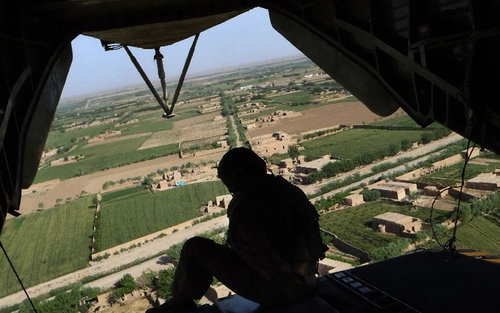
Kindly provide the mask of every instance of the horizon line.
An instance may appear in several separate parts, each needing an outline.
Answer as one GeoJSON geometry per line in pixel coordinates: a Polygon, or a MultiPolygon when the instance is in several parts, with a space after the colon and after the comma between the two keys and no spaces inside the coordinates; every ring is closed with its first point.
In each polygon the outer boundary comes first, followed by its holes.
{"type": "MultiPolygon", "coordinates": [[[[209,76],[213,76],[223,74],[254,67],[261,65],[271,64],[278,61],[280,62],[297,60],[302,59],[309,59],[304,54],[297,54],[293,55],[285,56],[246,63],[209,70],[195,72],[191,74],[187,74],[185,82],[195,79],[198,79],[209,76]]],[[[84,99],[89,97],[109,94],[117,91],[136,88],[141,86],[147,88],[144,82],[140,83],[135,83],[118,87],[100,90],[93,92],[86,93],[64,97],[61,97],[59,103],[60,103],[84,99]]],[[[174,83],[177,81],[178,77],[167,80],[167,83],[174,83]]],[[[153,84],[158,84],[158,81],[154,81],[153,84]]]]}

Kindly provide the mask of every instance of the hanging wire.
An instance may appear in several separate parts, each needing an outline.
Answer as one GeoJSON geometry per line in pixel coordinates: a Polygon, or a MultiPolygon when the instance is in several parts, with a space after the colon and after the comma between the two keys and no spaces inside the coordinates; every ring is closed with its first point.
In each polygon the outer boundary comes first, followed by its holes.
{"type": "Polygon", "coordinates": [[[434,206],[436,201],[442,193],[453,188],[455,188],[459,187],[458,184],[457,186],[453,186],[447,187],[441,190],[434,198],[431,205],[430,214],[429,221],[430,219],[430,225],[433,236],[433,237],[440,247],[440,248],[444,249],[444,245],[440,242],[435,231],[433,220],[433,214],[434,206]]]}
{"type": "Polygon", "coordinates": [[[471,142],[469,138],[466,151],[466,156],[462,170],[461,177],[461,182],[458,201],[457,207],[455,213],[455,219],[452,237],[445,243],[445,249],[452,251],[456,251],[455,241],[456,243],[456,233],[458,222],[460,215],[460,206],[462,199],[463,192],[463,188],[465,183],[465,176],[466,168],[470,159],[475,148],[475,144],[470,148],[470,144],[471,142]],[[470,153],[469,150],[470,149],[470,153]]]}
{"type": "Polygon", "coordinates": [[[8,255],[6,250],[2,242],[0,240],[0,247],[3,251],[4,255],[6,256],[7,260],[11,267],[14,273],[24,292],[32,308],[35,313],[39,313],[38,312],[26,289],[23,283],[14,266],[11,260],[8,255]]]}
{"type": "Polygon", "coordinates": [[[454,252],[456,249],[455,243],[456,241],[456,233],[458,222],[460,215],[460,207],[463,194],[463,189],[465,182],[465,174],[468,163],[470,159],[475,148],[475,144],[471,149],[470,146],[471,142],[469,138],[467,145],[464,163],[462,168],[461,177],[461,184],[458,186],[450,186],[443,189],[435,196],[431,205],[430,216],[430,224],[432,233],[434,238],[440,247],[445,251],[449,251],[454,252]],[[452,237],[446,241],[444,245],[440,242],[435,231],[433,221],[433,212],[435,203],[438,198],[442,193],[446,191],[458,187],[460,187],[457,206],[455,210],[455,217],[452,237]]]}

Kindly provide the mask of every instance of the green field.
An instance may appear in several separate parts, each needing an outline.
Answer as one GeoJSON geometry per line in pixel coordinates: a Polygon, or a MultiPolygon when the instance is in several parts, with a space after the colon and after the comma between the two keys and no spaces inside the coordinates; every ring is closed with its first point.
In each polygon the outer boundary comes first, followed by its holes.
{"type": "Polygon", "coordinates": [[[405,114],[396,117],[379,121],[371,123],[370,125],[379,126],[394,126],[413,127],[419,127],[419,125],[409,116],[405,114]]]}
{"type": "Polygon", "coordinates": [[[494,223],[481,216],[478,216],[457,229],[457,246],[460,248],[468,248],[500,255],[500,227],[494,223]]]}
{"type": "Polygon", "coordinates": [[[66,179],[112,168],[178,153],[178,144],[173,144],[141,150],[136,150],[152,135],[149,133],[172,129],[174,120],[180,120],[200,115],[196,112],[192,111],[187,111],[180,113],[173,119],[165,119],[161,118],[162,111],[156,110],[153,112],[142,112],[130,116],[128,120],[136,118],[140,121],[134,124],[125,125],[115,128],[122,131],[121,135],[114,137],[117,138],[127,135],[138,134],[144,134],[144,136],[106,143],[102,143],[94,146],[88,146],[85,141],[79,141],[72,144],[72,140],[86,136],[95,137],[105,129],[114,129],[112,125],[101,125],[73,131],[64,132],[54,131],[50,133],[47,147],[64,146],[68,147],[72,145],[78,145],[75,149],[67,153],[58,155],[58,159],[67,156],[83,155],[84,158],[74,163],[51,167],[47,166],[39,170],[35,179],[35,183],[41,182],[58,178],[62,179],[66,179]],[[157,117],[152,120],[149,119],[157,117]]]}
{"type": "Polygon", "coordinates": [[[330,154],[335,157],[346,159],[352,158],[361,154],[372,153],[386,149],[391,145],[400,146],[402,140],[406,139],[411,142],[415,142],[419,140],[421,136],[425,131],[401,131],[370,129],[351,129],[302,143],[301,144],[305,149],[300,152],[308,159],[316,159],[326,154],[330,154]]]}
{"type": "Polygon", "coordinates": [[[107,125],[100,125],[69,131],[62,132],[58,131],[50,131],[46,142],[45,149],[47,150],[61,146],[66,145],[70,145],[72,140],[75,140],[87,136],[93,137],[98,135],[106,129],[113,127],[109,124],[107,125]]]}
{"type": "MultiPolygon", "coordinates": [[[[463,163],[458,163],[453,165],[443,168],[432,173],[426,176],[421,177],[417,179],[417,182],[420,182],[428,184],[434,184],[442,186],[451,186],[460,184],[461,180],[461,175],[463,167],[463,163]]],[[[467,166],[465,174],[465,179],[467,180],[472,178],[482,173],[492,172],[495,168],[500,168],[500,164],[493,162],[488,165],[471,164],[470,162],[467,166]]]]}
{"type": "Polygon", "coordinates": [[[132,116],[130,119],[138,118],[139,122],[137,123],[121,126],[116,129],[122,130],[122,135],[127,135],[143,133],[150,132],[155,132],[172,129],[173,127],[173,122],[193,117],[199,115],[199,113],[195,111],[188,111],[180,113],[178,111],[176,115],[173,119],[167,119],[161,118],[162,112],[159,110],[154,112],[136,117],[132,116]]]}
{"type": "MultiPolygon", "coordinates": [[[[340,238],[361,249],[371,253],[376,249],[385,246],[391,242],[402,237],[387,234],[383,234],[372,230],[371,225],[371,221],[374,216],[387,212],[394,212],[417,217],[425,221],[429,218],[429,209],[410,210],[411,206],[404,204],[399,204],[387,201],[378,201],[376,202],[370,202],[356,207],[335,211],[325,214],[320,217],[320,227],[335,234],[340,238]]],[[[433,216],[434,221],[444,220],[449,213],[441,211],[434,211],[433,216]]]]}
{"type": "Polygon", "coordinates": [[[111,200],[102,202],[102,209],[97,231],[97,250],[101,251],[174,225],[201,216],[200,207],[207,204],[208,200],[213,200],[217,195],[228,194],[227,190],[220,181],[192,184],[170,190],[152,193],[139,191],[133,196],[121,195],[115,198],[111,193],[106,197],[111,200]]]}
{"type": "MultiPolygon", "coordinates": [[[[2,233],[1,238],[21,278],[26,286],[31,286],[85,267],[88,263],[90,253],[89,246],[95,208],[91,208],[91,197],[86,197],[64,205],[7,221],[2,233]]],[[[20,289],[19,285],[3,254],[0,254],[0,296],[4,296],[20,289]]]]}
{"type": "Polygon", "coordinates": [[[173,144],[141,150],[137,150],[148,137],[139,137],[95,146],[78,148],[71,152],[71,155],[84,154],[85,158],[74,163],[51,167],[46,167],[39,170],[35,179],[35,183],[41,182],[57,178],[66,179],[112,168],[143,161],[177,153],[178,151],[178,144],[173,144]]]}
{"type": "Polygon", "coordinates": [[[109,202],[115,200],[123,200],[127,198],[134,197],[139,195],[143,195],[148,194],[150,193],[147,187],[143,185],[138,185],[140,186],[137,186],[112,192],[110,192],[102,194],[102,202],[109,202]]]}
{"type": "Polygon", "coordinates": [[[311,103],[313,100],[313,95],[306,91],[299,91],[295,92],[289,93],[286,94],[273,97],[269,97],[269,99],[275,100],[274,101],[282,104],[294,106],[295,105],[301,105],[311,103]]]}

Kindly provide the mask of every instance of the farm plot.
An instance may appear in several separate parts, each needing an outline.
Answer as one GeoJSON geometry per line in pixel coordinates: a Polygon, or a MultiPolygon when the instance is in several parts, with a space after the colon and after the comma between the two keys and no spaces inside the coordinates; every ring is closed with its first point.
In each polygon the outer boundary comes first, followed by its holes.
{"type": "Polygon", "coordinates": [[[180,142],[197,140],[219,136],[223,136],[226,132],[226,124],[225,120],[215,121],[208,120],[208,121],[198,123],[172,129],[171,130],[161,131],[154,134],[147,140],[143,144],[139,149],[147,149],[155,147],[167,145],[180,142]]]}
{"type": "Polygon", "coordinates": [[[145,194],[141,193],[133,197],[120,197],[102,202],[102,209],[98,224],[97,235],[97,251],[101,251],[160,230],[168,227],[173,226],[201,215],[200,207],[207,204],[209,200],[215,199],[216,196],[228,193],[222,182],[216,181],[189,185],[165,191],[145,194]]]}
{"type": "Polygon", "coordinates": [[[268,97],[271,99],[279,103],[280,103],[294,107],[299,107],[313,102],[314,96],[308,92],[306,91],[296,91],[298,92],[293,92],[282,95],[275,96],[273,97],[268,97]]]}
{"type": "Polygon", "coordinates": [[[88,136],[93,137],[98,135],[106,129],[110,128],[112,126],[108,124],[101,125],[93,126],[90,127],[68,131],[63,132],[57,131],[52,131],[50,132],[46,142],[45,147],[47,150],[65,145],[70,145],[79,138],[82,138],[88,136]]]}
{"type": "Polygon", "coordinates": [[[178,148],[176,144],[158,146],[150,149],[138,150],[138,149],[148,137],[141,137],[120,141],[112,142],[95,146],[89,146],[78,148],[71,152],[71,155],[84,155],[84,158],[76,162],[55,167],[46,167],[39,170],[35,179],[35,183],[41,182],[57,178],[64,179],[70,178],[125,165],[161,157],[167,155],[178,153],[178,148]]]}
{"type": "MultiPolygon", "coordinates": [[[[432,173],[428,175],[420,177],[416,180],[418,182],[442,186],[453,186],[459,184],[461,180],[461,175],[463,167],[463,163],[459,163],[443,168],[432,173]]],[[[490,172],[495,169],[500,167],[500,164],[493,162],[486,165],[468,163],[465,174],[465,180],[470,179],[482,173],[490,172]]]]}
{"type": "Polygon", "coordinates": [[[219,112],[214,112],[212,113],[201,114],[189,119],[175,120],[173,121],[174,125],[174,128],[189,127],[192,125],[200,123],[209,123],[214,120],[215,116],[219,116],[222,114],[219,112]]]}
{"type": "MultiPolygon", "coordinates": [[[[26,216],[13,219],[7,221],[1,236],[2,242],[5,246],[25,285],[30,286],[69,273],[86,266],[88,262],[90,253],[90,236],[92,231],[93,217],[96,209],[91,206],[91,197],[79,199],[70,203],[26,216]]],[[[20,289],[19,285],[3,254],[0,257],[0,296],[4,296],[20,289]]]]}
{"type": "MultiPolygon", "coordinates": [[[[402,238],[394,235],[380,233],[372,230],[371,225],[371,221],[374,216],[387,212],[394,212],[412,216],[419,218],[423,221],[427,220],[429,216],[429,209],[410,210],[411,205],[401,204],[385,201],[378,201],[364,204],[356,207],[335,211],[325,214],[320,217],[320,227],[333,233],[353,245],[370,253],[376,249],[385,246],[391,242],[400,238],[402,238]]],[[[441,221],[445,219],[449,213],[436,210],[433,214],[434,221],[441,221]]]]}
{"type": "Polygon", "coordinates": [[[402,114],[402,115],[394,117],[394,118],[378,121],[371,123],[371,125],[378,126],[390,126],[415,127],[419,127],[419,125],[409,116],[405,114],[402,114]]]}
{"type": "MultiPolygon", "coordinates": [[[[248,136],[252,138],[266,134],[281,131],[291,134],[301,134],[301,133],[334,126],[341,124],[354,124],[369,123],[381,118],[369,110],[366,106],[359,101],[352,101],[348,99],[344,99],[339,102],[329,102],[325,105],[317,105],[305,106],[309,109],[301,111],[302,116],[292,118],[278,121],[274,123],[258,128],[253,129],[248,131],[248,136]]],[[[275,106],[276,110],[279,107],[275,106]]]]}
{"type": "MultiPolygon", "coordinates": [[[[166,119],[161,117],[162,112],[158,111],[158,113],[154,112],[147,115],[141,116],[138,123],[136,123],[119,127],[118,129],[122,131],[122,135],[128,135],[141,133],[152,132],[158,132],[168,130],[173,128],[174,123],[172,119],[166,119]]],[[[197,112],[190,111],[179,113],[175,118],[175,120],[187,119],[198,115],[197,112]]]]}
{"type": "Polygon", "coordinates": [[[461,248],[468,248],[498,254],[500,253],[500,227],[482,216],[478,216],[464,225],[459,227],[457,231],[457,246],[461,248]]]}
{"type": "Polygon", "coordinates": [[[399,147],[403,140],[407,140],[410,142],[417,142],[425,131],[401,131],[370,129],[352,129],[306,142],[301,144],[305,149],[300,152],[309,159],[316,159],[326,154],[345,159],[352,158],[359,155],[381,151],[386,149],[391,145],[395,145],[399,147]]]}

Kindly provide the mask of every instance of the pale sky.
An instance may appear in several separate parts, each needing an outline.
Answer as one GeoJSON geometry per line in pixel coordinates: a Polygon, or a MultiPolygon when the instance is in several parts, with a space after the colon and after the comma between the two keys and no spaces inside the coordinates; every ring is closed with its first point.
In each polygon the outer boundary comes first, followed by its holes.
{"type": "MultiPolygon", "coordinates": [[[[201,33],[189,70],[188,75],[225,68],[277,58],[302,55],[301,53],[271,27],[267,10],[257,8],[201,33]]],[[[62,98],[83,95],[143,83],[142,79],[134,67],[123,49],[115,51],[104,51],[99,40],[91,37],[79,36],[72,42],[73,52],[73,62],[63,91],[62,98]]],[[[179,76],[192,41],[193,37],[161,49],[163,55],[167,79],[175,79],[179,76]]],[[[132,51],[149,77],[154,82],[158,81],[156,66],[153,60],[154,50],[150,50],[131,48],[132,51]]]]}

